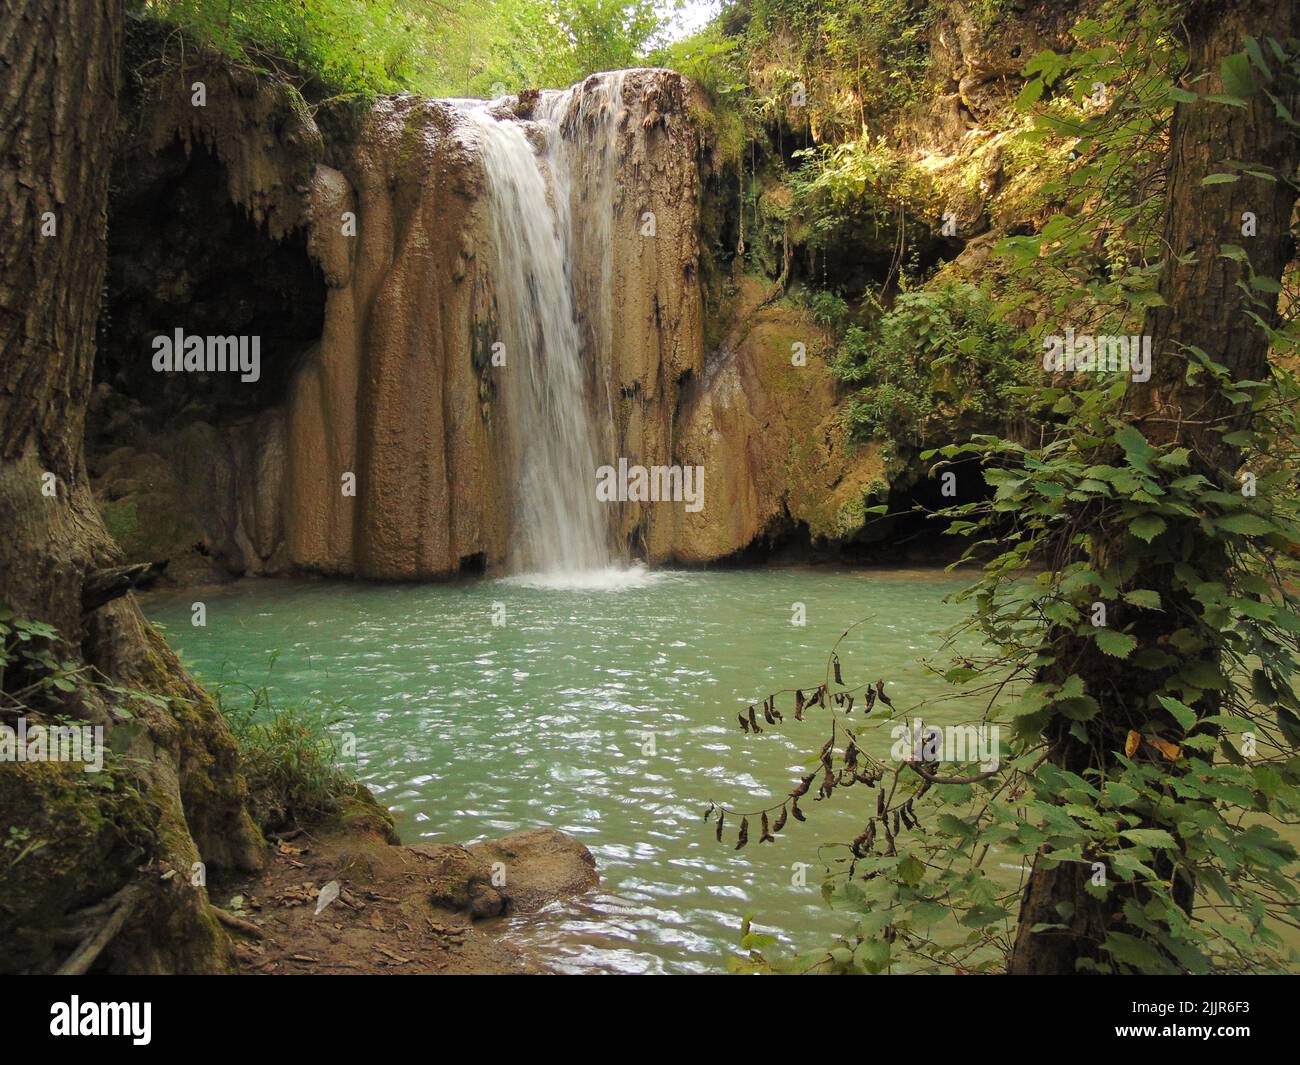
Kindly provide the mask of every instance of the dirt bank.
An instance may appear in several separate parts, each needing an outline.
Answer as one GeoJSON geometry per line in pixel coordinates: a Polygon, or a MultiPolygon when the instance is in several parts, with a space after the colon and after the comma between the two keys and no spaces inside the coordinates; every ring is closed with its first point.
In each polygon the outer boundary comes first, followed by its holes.
{"type": "Polygon", "coordinates": [[[477,974],[546,973],[546,960],[530,956],[504,934],[504,914],[531,912],[558,898],[589,890],[598,880],[593,857],[579,842],[553,829],[533,829],[471,846],[423,844],[395,845],[368,827],[336,826],[302,832],[278,843],[274,857],[261,873],[212,890],[213,898],[232,918],[223,921],[234,938],[240,972],[261,975],[317,973],[477,974]],[[329,885],[338,884],[338,896],[317,910],[333,893],[329,885]]]}

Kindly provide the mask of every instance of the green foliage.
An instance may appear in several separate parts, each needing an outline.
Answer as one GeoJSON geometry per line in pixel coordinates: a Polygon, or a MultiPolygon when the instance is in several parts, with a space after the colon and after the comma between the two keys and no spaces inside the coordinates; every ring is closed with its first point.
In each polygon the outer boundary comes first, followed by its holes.
{"type": "MultiPolygon", "coordinates": [[[[1300,436],[1299,328],[1293,318],[1274,329],[1253,301],[1282,287],[1277,279],[1254,276],[1243,248],[1222,244],[1218,254],[1246,265],[1247,327],[1267,329],[1275,366],[1266,381],[1238,380],[1210,353],[1190,343],[1180,349],[1188,384],[1217,406],[1241,412],[1215,429],[1242,458],[1220,470],[1179,442],[1159,444],[1131,420],[1124,377],[1038,381],[1006,397],[1044,426],[1033,442],[983,435],[933,451],[936,474],[952,463],[980,462],[993,497],[947,510],[949,530],[973,539],[964,561],[984,564],[984,578],[962,596],[974,613],[949,641],[962,650],[942,676],[1012,735],[1000,768],[944,784],[901,769],[872,826],[908,810],[924,832],[893,821],[885,848],[866,835],[843,848],[824,893],[853,923],[830,949],[784,961],[746,927],[746,971],[984,971],[1002,968],[1016,933],[1019,886],[998,868],[1066,867],[1119,922],[1084,968],[1119,974],[1292,971],[1300,958],[1279,932],[1300,922],[1300,855],[1282,831],[1300,816],[1300,605],[1287,578],[1287,559],[1300,553],[1294,473],[1300,436]],[[1086,767],[1074,773],[1048,759],[1052,747],[1066,741],[1089,753],[1086,767]]],[[[1074,142],[1075,158],[1046,196],[1059,198],[1063,209],[1034,235],[1003,243],[1014,271],[990,321],[1032,306],[1045,326],[1055,320],[1129,325],[1148,307],[1157,305],[1163,152],[1174,102],[1188,99],[1168,7],[1124,1],[1077,29],[1080,50],[1032,57],[1021,105],[1037,114],[1022,142],[1047,147],[1074,142]],[[1099,81],[1108,89],[1100,104],[1088,96],[1099,81]]],[[[1227,89],[1203,106],[1233,107],[1300,75],[1300,64],[1278,41],[1254,40],[1220,72],[1227,89]]],[[[889,363],[873,349],[874,335],[848,329],[836,363],[844,380],[875,380],[889,363]]],[[[835,716],[845,735],[821,750],[827,774],[863,762],[866,743],[835,716]]],[[[1216,180],[1293,180],[1229,160],[1216,180]]],[[[912,306],[897,321],[901,338],[934,319],[930,309],[912,306]]],[[[1062,902],[1055,920],[1031,931],[1069,930],[1074,910],[1062,902]]]]}
{"type": "MultiPolygon", "coordinates": [[[[1249,428],[1218,427],[1257,478],[1248,487],[1201,463],[1185,446],[1153,444],[1125,415],[1126,381],[1101,379],[1081,386],[1046,383],[1022,396],[1026,406],[1066,420],[1037,447],[986,437],[942,449],[944,461],[976,455],[995,496],[988,502],[954,509],[955,531],[983,536],[974,549],[1001,547],[968,597],[976,605],[971,625],[993,650],[975,669],[955,672],[954,682],[998,680],[998,710],[1016,728],[1015,754],[1025,768],[1015,818],[1045,850],[1041,862],[1107,869],[1109,877],[1089,890],[1123,914],[1125,930],[1110,933],[1093,968],[1122,973],[1283,970],[1297,960],[1277,930],[1300,916],[1296,850],[1274,826],[1293,823],[1300,808],[1300,702],[1295,692],[1300,638],[1297,602],[1279,571],[1279,561],[1300,548],[1292,475],[1300,429],[1300,386],[1286,368],[1298,351],[1294,322],[1269,331],[1277,366],[1268,381],[1241,381],[1194,344],[1183,348],[1188,380],[1240,410],[1249,428]],[[1082,776],[1026,760],[1062,729],[1075,741],[1110,753],[1082,776]],[[1089,653],[1126,670],[1105,690],[1091,689],[1074,664],[1089,653]],[[1196,892],[1190,916],[1179,897],[1188,888],[1196,892]],[[1106,625],[1095,624],[1098,602],[1110,611],[1106,625]],[[1035,572],[1041,559],[1064,562],[1035,572]]],[[[1144,161],[1157,150],[1177,91],[1159,64],[1179,61],[1163,43],[1163,26],[1120,4],[1109,22],[1083,29],[1095,44],[1086,55],[1034,57],[1048,82],[1073,70],[1077,82],[1092,85],[1105,70],[1115,91],[1107,111],[1084,122],[1081,165],[1070,180],[1092,212],[1087,220],[1051,221],[1032,254],[1018,241],[1006,249],[1021,261],[1020,285],[1052,293],[1058,310],[1069,305],[1043,258],[1097,299],[1137,310],[1155,303],[1152,199],[1140,181],[1124,180],[1121,159],[1144,161]],[[1094,250],[1098,231],[1127,248],[1099,271],[1094,250]]],[[[995,846],[1004,840],[968,817],[953,826],[995,846]]],[[[1058,135],[1080,136],[1081,130],[1049,116],[1046,126],[1058,135]]],[[[1268,291],[1247,270],[1246,295],[1268,291]]]]}
{"type": "Polygon", "coordinates": [[[19,617],[9,608],[0,603],[0,712],[61,717],[75,704],[83,688],[96,683],[88,674],[88,668],[74,660],[56,628],[45,623],[19,617]]]}
{"type": "Polygon", "coordinates": [[[851,320],[851,311],[846,300],[836,293],[824,290],[819,290],[811,294],[808,300],[808,308],[814,320],[819,325],[837,335],[843,335],[851,320]]]}
{"type": "Polygon", "coordinates": [[[824,144],[796,151],[793,156],[803,162],[791,180],[796,210],[809,228],[807,244],[816,249],[847,239],[887,249],[897,243],[899,219],[903,211],[933,217],[941,204],[939,192],[931,179],[882,138],[863,137],[835,145],[824,144]]]}
{"type": "Polygon", "coordinates": [[[1033,117],[1033,125],[1016,136],[1020,151],[1049,151],[1053,145],[1072,144],[1069,167],[1043,183],[1038,193],[1044,203],[1059,203],[1059,209],[1034,235],[1004,240],[999,248],[1022,272],[1034,275],[1005,301],[1008,312],[1028,300],[1046,301],[1056,313],[1068,312],[1080,331],[1086,321],[1100,332],[1160,298],[1153,291],[1162,254],[1160,227],[1164,200],[1162,176],[1170,115],[1178,93],[1172,74],[1185,61],[1178,49],[1170,7],[1125,1],[1110,5],[1108,18],[1079,22],[1073,33],[1081,45],[1070,53],[1043,52],[1028,60],[1018,106],[1033,117]]]}
{"type": "Polygon", "coordinates": [[[916,99],[929,68],[928,33],[934,5],[906,0],[751,0],[745,36],[758,86],[769,89],[776,67],[770,58],[774,53],[788,55],[783,66],[797,68],[798,79],[808,88],[808,106],[814,122],[857,128],[868,116],[876,120],[916,99]]]}
{"type": "Polygon", "coordinates": [[[983,291],[967,283],[949,283],[938,287],[902,293],[873,329],[850,326],[831,361],[831,370],[839,379],[860,389],[846,405],[844,419],[855,437],[921,441],[932,435],[928,422],[941,418],[944,438],[952,439],[962,422],[1001,421],[1014,406],[1015,390],[1027,381],[1027,365],[1017,332],[995,317],[995,304],[983,291]]]}
{"type": "Polygon", "coordinates": [[[740,160],[755,120],[747,87],[740,38],[724,36],[715,22],[689,38],[673,42],[652,55],[655,64],[679,71],[691,79],[704,92],[710,104],[708,111],[694,116],[720,163],[733,166],[740,160]]]}
{"type": "Polygon", "coordinates": [[[146,9],[147,15],[175,25],[200,42],[252,67],[283,69],[317,81],[335,94],[362,96],[407,90],[432,95],[477,95],[487,97],[531,87],[563,87],[595,71],[633,65],[663,24],[653,0],[243,0],[159,0],[146,9]]]}
{"type": "Polygon", "coordinates": [[[417,80],[423,55],[435,38],[431,5],[406,4],[396,0],[242,0],[237,4],[221,0],[159,0],[147,9],[150,15],[176,25],[199,40],[238,61],[259,67],[287,64],[343,93],[392,92],[417,80]]]}
{"type": "Polygon", "coordinates": [[[276,705],[267,683],[256,686],[226,682],[213,686],[214,696],[239,746],[241,767],[248,784],[250,812],[259,826],[268,832],[315,822],[339,811],[342,800],[359,793],[359,786],[343,763],[342,746],[333,729],[339,722],[337,713],[325,706],[304,704],[276,705]]]}

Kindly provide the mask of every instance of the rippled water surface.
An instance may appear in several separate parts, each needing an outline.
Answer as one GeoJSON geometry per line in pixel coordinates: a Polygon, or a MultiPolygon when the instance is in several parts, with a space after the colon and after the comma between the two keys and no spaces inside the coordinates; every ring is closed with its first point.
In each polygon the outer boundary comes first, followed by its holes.
{"type": "MultiPolygon", "coordinates": [[[[846,683],[883,676],[898,709],[950,690],[922,666],[966,608],[942,601],[965,581],[932,571],[837,571],[803,568],[716,572],[662,572],[570,590],[516,578],[452,585],[380,586],[326,582],[249,581],[225,590],[150,600],[145,607],[204,680],[263,682],[272,650],[280,653],[268,680],[281,700],[314,695],[340,707],[344,727],[357,736],[359,774],[396,816],[403,841],[467,842],[545,824],[579,836],[596,856],[603,882],[598,892],[513,923],[510,931],[566,970],[718,971],[736,949],[744,913],[794,948],[827,943],[841,923],[820,900],[820,847],[858,834],[863,795],[848,791],[828,804],[807,802],[808,823],[790,826],[773,845],[718,845],[700,818],[710,800],[748,810],[785,791],[828,735],[820,723],[792,721],[756,737],[741,734],[735,714],[770,691],[822,680],[829,648],[849,623],[868,617],[841,646],[846,683]],[[198,597],[207,604],[207,628],[191,627],[189,605],[198,597]],[[792,865],[810,862],[806,887],[792,885],[792,865]],[[791,624],[796,603],[805,604],[806,625],[791,624]]],[[[979,711],[950,702],[927,709],[926,721],[975,721],[979,711]]],[[[887,724],[875,733],[882,755],[890,746],[887,724]]]]}

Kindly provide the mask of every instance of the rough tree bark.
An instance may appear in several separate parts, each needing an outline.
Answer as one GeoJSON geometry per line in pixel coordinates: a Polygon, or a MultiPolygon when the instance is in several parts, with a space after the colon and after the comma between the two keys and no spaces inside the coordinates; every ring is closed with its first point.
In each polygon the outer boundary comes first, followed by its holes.
{"type": "Polygon", "coordinates": [[[14,826],[42,845],[17,864],[0,854],[0,969],[53,971],[76,946],[98,943],[105,917],[121,930],[87,964],[114,971],[220,970],[230,967],[229,940],[211,915],[204,888],[191,886],[193,866],[255,868],[261,859],[261,839],[248,816],[235,746],[211,700],[195,685],[128,595],[83,614],[82,593],[89,572],[123,562],[103,526],[91,497],[83,451],[83,429],[92,376],[96,322],[104,276],[108,179],[116,120],[123,17],[122,0],[8,0],[0,11],[0,226],[4,233],[0,263],[0,601],[19,616],[53,624],[67,641],[60,653],[92,667],[91,676],[167,697],[167,707],[135,701],[129,727],[113,711],[116,698],[93,686],[67,698],[59,711],[114,731],[136,768],[138,803],[87,785],[79,767],[13,762],[0,763],[0,836],[14,826]],[[99,906],[109,897],[132,899],[130,911],[99,906]],[[131,824],[122,820],[128,807],[139,815],[131,824]],[[162,879],[168,866],[181,874],[162,879]]]}
{"type": "MultiPolygon", "coordinates": [[[[1165,305],[1149,311],[1143,331],[1152,337],[1153,373],[1148,384],[1131,386],[1127,416],[1153,443],[1189,446],[1193,469],[1221,486],[1233,487],[1242,456],[1208,425],[1229,417],[1242,429],[1246,418],[1208,386],[1186,384],[1186,361],[1177,344],[1196,344],[1240,379],[1260,380],[1268,376],[1268,335],[1245,315],[1246,297],[1236,284],[1246,273],[1244,265],[1218,255],[1221,242],[1245,245],[1256,274],[1278,280],[1295,251],[1289,227],[1297,192],[1291,183],[1246,179],[1203,187],[1202,178],[1223,169],[1224,159],[1259,162],[1290,178],[1300,162],[1300,138],[1276,116],[1273,104],[1259,95],[1246,110],[1201,101],[1177,105],[1171,129],[1170,178],[1163,233],[1167,254],[1158,283],[1165,305]],[[1243,240],[1240,227],[1246,210],[1258,216],[1258,237],[1243,240]]],[[[1074,973],[1079,958],[1099,959],[1102,939],[1121,924],[1116,901],[1100,902],[1085,891],[1087,877],[1074,862],[1050,868],[1038,860],[1025,890],[1009,971],[1020,974],[1074,973]],[[1067,930],[1033,932],[1035,924],[1062,924],[1060,902],[1074,906],[1067,930]]],[[[1053,763],[1078,773],[1110,763],[1130,728],[1141,731],[1148,695],[1166,679],[1161,671],[1121,670],[1088,639],[1068,639],[1057,655],[1082,676],[1102,708],[1090,726],[1092,743],[1083,745],[1069,735],[1066,721],[1048,734],[1053,763]]],[[[1212,72],[1197,88],[1199,95],[1222,91],[1218,74],[1222,58],[1242,51],[1247,36],[1270,36],[1284,42],[1300,33],[1300,15],[1293,0],[1220,0],[1189,4],[1186,19],[1190,72],[1212,72]]],[[[1161,593],[1165,618],[1197,613],[1196,604],[1180,602],[1169,572],[1144,573],[1143,585],[1161,593]]],[[[1209,581],[1215,570],[1226,575],[1227,556],[1208,544],[1196,562],[1209,581]]],[[[1194,885],[1180,881],[1175,894],[1190,912],[1194,885]]],[[[1139,634],[1143,647],[1161,636],[1159,623],[1139,634]]],[[[1102,533],[1093,550],[1103,559],[1114,552],[1102,533]]],[[[1276,296],[1269,296],[1269,313],[1276,317],[1276,296]]],[[[1299,98],[1288,104],[1298,114],[1299,98]]]]}

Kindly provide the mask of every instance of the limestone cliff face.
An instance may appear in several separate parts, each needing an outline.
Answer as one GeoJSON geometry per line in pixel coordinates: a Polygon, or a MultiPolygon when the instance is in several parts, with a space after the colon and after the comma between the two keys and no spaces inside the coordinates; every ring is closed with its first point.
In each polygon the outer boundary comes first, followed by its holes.
{"type": "Polygon", "coordinates": [[[737,554],[767,535],[778,536],[802,525],[813,538],[834,541],[854,534],[861,525],[868,495],[887,491],[877,447],[852,444],[839,420],[834,385],[824,365],[830,341],[805,313],[785,306],[761,306],[767,286],[749,278],[742,286],[732,313],[735,323],[699,380],[686,390],[677,420],[677,451],[681,461],[705,469],[705,507],[694,514],[681,507],[660,511],[667,519],[656,527],[664,532],[649,560],[702,563],[737,554]]]}
{"type": "MultiPolygon", "coordinates": [[[[289,559],[295,568],[389,579],[439,578],[476,565],[500,566],[507,558],[511,518],[510,420],[497,375],[516,368],[492,366],[496,257],[486,212],[484,177],[470,132],[449,103],[402,98],[380,101],[366,121],[345,174],[321,165],[313,181],[310,246],[330,285],[322,342],[292,385],[288,408],[287,537],[289,559]],[[342,481],[355,473],[356,497],[343,494],[342,481]]],[[[609,124],[582,97],[598,90],[598,78],[575,88],[562,131],[565,147],[585,161],[567,190],[573,229],[575,296],[595,407],[613,411],[602,444],[612,464],[620,455],[647,465],[673,462],[673,425],[681,380],[703,369],[702,311],[698,280],[696,134],[686,115],[690,84],[672,71],[637,70],[622,78],[621,113],[609,124]]],[[[670,527],[632,503],[620,514],[619,538],[633,543],[644,526],[660,557],[671,554],[670,527]]],[[[507,102],[498,113],[527,124],[535,98],[507,102]]]]}
{"type": "Polygon", "coordinates": [[[389,579],[415,579],[450,575],[479,556],[490,564],[504,559],[508,526],[508,495],[498,462],[483,326],[492,314],[490,265],[477,251],[486,244],[481,175],[452,108],[442,103],[406,97],[380,101],[368,117],[349,163],[349,177],[321,166],[313,181],[311,245],[330,285],[321,344],[291,385],[288,409],[287,542],[289,559],[297,569],[389,579]]]}
{"type": "MultiPolygon", "coordinates": [[[[571,191],[577,245],[578,310],[586,328],[587,356],[605,371],[610,387],[613,416],[608,462],[624,456],[631,465],[668,465],[677,461],[673,427],[683,383],[704,371],[703,312],[699,278],[699,213],[698,133],[689,114],[702,103],[696,88],[679,74],[663,69],[630,70],[621,83],[622,112],[610,144],[580,128],[566,128],[566,140],[588,161],[571,191]],[[594,236],[608,223],[610,263],[607,272],[598,260],[601,241],[594,236]],[[610,219],[594,217],[604,181],[609,183],[610,219]]],[[[622,505],[615,533],[623,545],[657,559],[672,554],[673,523],[665,507],[632,502],[622,505]]],[[[591,78],[577,92],[594,92],[591,78]]],[[[580,100],[573,113],[583,114],[580,100]]]]}
{"type": "MultiPolygon", "coordinates": [[[[207,75],[208,109],[168,97],[144,109],[135,157],[159,169],[156,185],[178,182],[175,145],[212,154],[212,177],[272,248],[298,241],[324,291],[318,336],[262,394],[264,405],[203,411],[153,436],[125,431],[145,410],[104,383],[105,448],[97,461],[100,503],[131,557],[172,557],[174,575],[184,583],[225,574],[319,573],[392,580],[431,579],[503,567],[509,560],[519,440],[503,375],[522,367],[493,365],[500,264],[492,228],[483,160],[463,103],[405,96],[378,100],[343,142],[326,145],[310,114],[282,90],[218,69],[207,75]]],[[[644,69],[594,76],[566,93],[505,98],[492,112],[541,144],[540,107],[555,122],[571,165],[551,181],[568,214],[574,304],[602,462],[646,465],[697,464],[705,467],[705,508],[691,515],[679,504],[620,504],[610,528],[618,552],[657,562],[708,562],[737,553],[765,535],[799,525],[832,540],[851,531],[879,464],[848,447],[834,418],[835,394],[822,362],[822,335],[796,310],[760,306],[758,291],[741,292],[729,336],[706,364],[699,246],[701,97],[689,81],[669,70],[644,69]],[[792,342],[807,344],[808,366],[790,365],[792,342]]],[[[130,320],[131,332],[193,324],[193,296],[173,315],[162,297],[130,320]]],[[[249,243],[240,260],[256,270],[257,247],[249,243]]],[[[159,252],[149,271],[171,274],[159,252]]],[[[172,406],[193,409],[184,392],[172,406]]],[[[266,313],[244,327],[265,327],[266,313]]]]}

